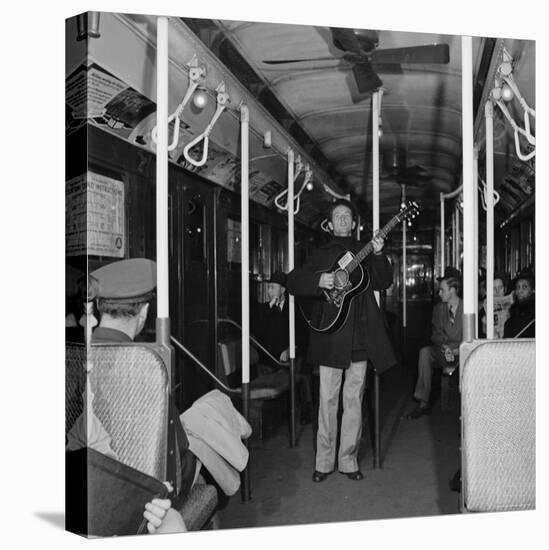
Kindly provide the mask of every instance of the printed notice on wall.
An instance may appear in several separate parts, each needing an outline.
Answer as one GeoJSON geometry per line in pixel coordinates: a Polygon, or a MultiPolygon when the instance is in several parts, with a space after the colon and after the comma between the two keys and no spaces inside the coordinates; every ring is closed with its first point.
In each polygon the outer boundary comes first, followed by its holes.
{"type": "Polygon", "coordinates": [[[82,66],[72,75],[66,80],[66,100],[67,104],[71,109],[73,118],[91,118],[103,115],[107,104],[116,96],[128,87],[127,85],[115,77],[99,69],[99,67],[93,65],[87,68],[82,66]]]}
{"type": "Polygon", "coordinates": [[[122,181],[117,180],[91,172],[87,172],[68,181],[66,185],[66,252],[67,256],[84,255],[97,255],[121,258],[124,257],[125,243],[124,218],[124,185],[122,181]]]}

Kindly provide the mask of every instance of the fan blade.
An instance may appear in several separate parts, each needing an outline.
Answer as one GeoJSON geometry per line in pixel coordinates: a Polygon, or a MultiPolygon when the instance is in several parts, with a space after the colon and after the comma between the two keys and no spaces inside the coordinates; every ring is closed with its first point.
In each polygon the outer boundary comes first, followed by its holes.
{"type": "Polygon", "coordinates": [[[376,64],[445,64],[449,63],[449,48],[448,44],[438,44],[434,45],[418,46],[400,48],[384,49],[373,51],[371,55],[372,62],[376,64]]]}
{"type": "Polygon", "coordinates": [[[360,45],[358,40],[353,30],[346,28],[341,28],[329,27],[332,34],[332,39],[334,46],[338,49],[345,51],[356,53],[360,53],[360,45]]]}
{"type": "Polygon", "coordinates": [[[352,72],[356,82],[359,93],[363,93],[375,90],[382,86],[382,82],[372,68],[369,62],[366,61],[353,65],[352,72]]]}
{"type": "Polygon", "coordinates": [[[331,61],[343,59],[343,57],[337,57],[332,56],[328,57],[313,58],[297,59],[292,59],[270,60],[262,60],[262,63],[269,64],[280,64],[293,63],[304,62],[323,61],[327,61],[331,60],[331,61]]]}
{"type": "Polygon", "coordinates": [[[372,66],[376,73],[389,74],[398,75],[403,74],[403,70],[400,64],[379,64],[372,62],[372,66]]]}

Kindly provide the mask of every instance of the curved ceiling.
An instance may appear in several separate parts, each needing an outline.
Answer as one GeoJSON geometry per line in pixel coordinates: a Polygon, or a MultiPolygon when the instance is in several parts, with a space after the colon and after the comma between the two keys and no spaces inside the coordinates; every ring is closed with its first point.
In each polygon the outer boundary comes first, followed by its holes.
{"type": "MultiPolygon", "coordinates": [[[[330,29],[319,27],[265,23],[215,21],[217,32],[211,43],[226,64],[240,56],[263,82],[262,94],[268,88],[308,138],[309,147],[328,163],[339,184],[368,215],[371,207],[371,93],[359,93],[348,61],[341,59],[343,52],[334,46],[330,29]],[[294,63],[266,64],[265,60],[312,59],[326,59],[294,63]]],[[[448,43],[450,61],[446,64],[402,64],[396,71],[394,66],[374,66],[383,83],[381,114],[382,136],[380,140],[381,174],[380,190],[384,210],[393,211],[400,203],[402,178],[397,177],[410,169],[415,178],[406,177],[407,194],[422,196],[425,208],[435,210],[439,192],[448,192],[460,184],[461,171],[461,39],[457,36],[386,31],[378,31],[379,41],[377,50],[448,43]]],[[[483,39],[474,38],[474,63],[477,68],[482,54],[483,39]]]]}

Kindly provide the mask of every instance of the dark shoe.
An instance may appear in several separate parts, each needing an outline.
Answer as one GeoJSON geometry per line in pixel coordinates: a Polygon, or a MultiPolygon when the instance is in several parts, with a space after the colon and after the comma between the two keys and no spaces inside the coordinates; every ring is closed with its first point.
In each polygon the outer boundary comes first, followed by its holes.
{"type": "Polygon", "coordinates": [[[356,470],[358,471],[350,472],[339,472],[346,476],[350,479],[354,481],[359,481],[364,479],[364,477],[360,470],[356,470]]]}
{"type": "Polygon", "coordinates": [[[320,472],[315,470],[312,477],[313,482],[321,482],[327,479],[327,477],[333,472],[323,473],[325,472],[320,472]]]}
{"type": "Polygon", "coordinates": [[[414,408],[414,409],[405,415],[404,416],[405,419],[414,420],[419,418],[424,415],[428,415],[430,411],[429,407],[425,405],[419,404],[414,408]]]}

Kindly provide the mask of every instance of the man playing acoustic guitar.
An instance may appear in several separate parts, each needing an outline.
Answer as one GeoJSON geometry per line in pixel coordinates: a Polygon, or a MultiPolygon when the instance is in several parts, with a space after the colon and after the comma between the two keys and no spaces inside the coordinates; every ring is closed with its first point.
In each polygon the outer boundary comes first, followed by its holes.
{"type": "Polygon", "coordinates": [[[382,315],[372,291],[386,289],[392,284],[392,267],[382,250],[385,241],[379,236],[374,237],[370,245],[373,253],[366,257],[359,267],[358,282],[369,279],[369,284],[360,284],[343,314],[338,316],[338,307],[327,300],[333,292],[344,285],[349,262],[354,257],[345,254],[350,251],[355,254],[364,247],[351,235],[356,223],[356,213],[351,201],[337,200],[330,207],[328,218],[333,237],[329,243],[316,249],[301,268],[295,269],[288,275],[287,288],[293,295],[312,298],[311,314],[308,319],[310,334],[307,359],[310,363],[319,365],[320,381],[319,407],[315,470],[312,479],[316,482],[324,481],[335,469],[336,447],[338,429],[337,418],[341,381],[344,373],[343,396],[343,410],[337,467],[339,472],[356,481],[363,479],[358,462],[358,453],[362,430],[362,400],[365,384],[367,361],[371,361],[377,372],[382,372],[396,363],[382,315]],[[327,317],[330,321],[323,326],[322,322],[327,317]],[[338,322],[331,321],[334,317],[339,317],[338,322]]]}

